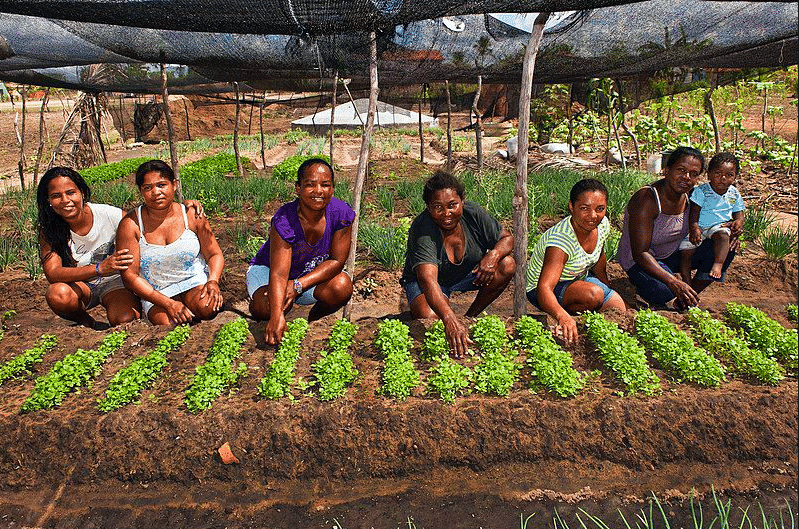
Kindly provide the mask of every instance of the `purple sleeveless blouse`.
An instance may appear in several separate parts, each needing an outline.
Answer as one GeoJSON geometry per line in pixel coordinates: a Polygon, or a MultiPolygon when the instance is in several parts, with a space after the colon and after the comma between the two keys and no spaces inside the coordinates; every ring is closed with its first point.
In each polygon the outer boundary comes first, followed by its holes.
{"type": "MultiPolygon", "coordinates": [[[[654,187],[648,186],[654,193],[658,209],[658,215],[654,221],[652,236],[649,252],[655,259],[662,260],[673,254],[678,248],[679,244],[688,234],[688,206],[683,213],[672,215],[662,213],[659,196],[654,187]]],[[[629,212],[627,207],[625,211],[622,235],[619,245],[617,256],[619,262],[625,271],[629,270],[635,263],[631,251],[629,227],[629,212]]]]}

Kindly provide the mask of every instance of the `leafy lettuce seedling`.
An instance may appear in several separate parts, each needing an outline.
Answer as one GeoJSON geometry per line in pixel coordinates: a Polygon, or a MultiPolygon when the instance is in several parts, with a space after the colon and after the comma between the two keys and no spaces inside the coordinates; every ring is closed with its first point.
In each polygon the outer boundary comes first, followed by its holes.
{"type": "Polygon", "coordinates": [[[110,382],[104,397],[98,399],[98,410],[105,412],[115,410],[135,400],[145,388],[149,387],[167,365],[167,354],[176,350],[187,340],[190,332],[188,325],[181,325],[172,330],[158,343],[153,351],[141,357],[136,358],[131,364],[117,372],[110,382]]]}
{"type": "Polygon", "coordinates": [[[705,351],[695,346],[691,338],[664,317],[650,310],[643,310],[637,313],[635,324],[635,331],[642,343],[651,351],[653,356],[663,367],[679,379],[710,387],[717,387],[725,380],[724,369],[720,362],[705,351]]]}
{"type": "Polygon", "coordinates": [[[706,350],[732,364],[736,373],[750,379],[772,385],[775,385],[784,378],[784,372],[781,366],[774,360],[761,351],[749,347],[741,331],[736,332],[720,321],[711,317],[710,313],[694,307],[688,310],[687,318],[692,327],[692,335],[706,350]]]}
{"type": "Polygon", "coordinates": [[[205,363],[197,367],[195,374],[185,395],[184,401],[189,411],[193,413],[205,410],[211,407],[215,399],[221,395],[223,391],[235,384],[241,376],[246,375],[247,367],[244,363],[235,364],[236,359],[241,355],[241,348],[249,331],[246,320],[240,317],[223,325],[218,332],[210,349],[205,363]]]}
{"type": "MultiPolygon", "coordinates": [[[[16,377],[22,374],[29,373],[34,364],[42,361],[43,356],[57,345],[58,339],[53,335],[43,335],[37,345],[29,349],[12,359],[0,365],[0,385],[11,378],[16,377]]],[[[0,328],[0,337],[2,337],[2,331],[0,328]]]]}
{"type": "Polygon", "coordinates": [[[78,388],[89,386],[94,378],[98,375],[103,364],[113,353],[121,347],[127,336],[126,331],[116,331],[108,335],[96,349],[90,350],[81,349],[57,362],[49,373],[38,378],[31,394],[23,404],[21,411],[26,412],[53,408],[61,404],[68,393],[78,388]]]}
{"type": "Polygon", "coordinates": [[[258,391],[262,398],[269,399],[278,399],[285,396],[289,396],[294,378],[294,369],[300,354],[300,347],[308,327],[308,322],[302,318],[297,318],[287,324],[287,329],[279,346],[274,359],[268,368],[258,387],[258,391]]]}
{"type": "Polygon", "coordinates": [[[414,366],[410,351],[412,344],[408,327],[396,319],[388,319],[379,323],[375,344],[376,348],[382,353],[385,359],[385,365],[383,373],[383,384],[379,392],[404,401],[420,383],[420,375],[414,366]]]}
{"type": "Polygon", "coordinates": [[[542,385],[562,398],[574,397],[584,387],[585,379],[572,367],[573,363],[572,357],[555,342],[550,331],[539,322],[530,316],[522,316],[517,322],[515,326],[521,348],[526,351],[527,363],[530,367],[534,378],[542,385]]]}

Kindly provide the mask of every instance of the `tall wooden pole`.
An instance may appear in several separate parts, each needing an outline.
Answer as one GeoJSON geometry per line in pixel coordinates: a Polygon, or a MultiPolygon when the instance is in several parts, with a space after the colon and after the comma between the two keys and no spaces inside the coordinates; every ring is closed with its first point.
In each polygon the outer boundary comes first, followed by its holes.
{"type": "MultiPolygon", "coordinates": [[[[346,270],[354,277],[360,214],[361,197],[368,167],[369,149],[374,123],[374,119],[379,91],[377,63],[377,39],[375,30],[369,33],[370,45],[370,88],[369,105],[366,123],[364,129],[358,162],[353,200],[353,208],[356,215],[352,225],[352,239],[350,251],[347,261],[346,270]]],[[[349,320],[351,319],[352,305],[352,300],[344,307],[343,316],[349,320]]]]}
{"type": "Polygon", "coordinates": [[[169,96],[166,70],[165,68],[164,53],[161,53],[161,61],[160,65],[161,75],[161,83],[164,111],[167,125],[168,139],[170,150],[170,156],[171,166],[174,172],[177,184],[176,195],[178,201],[183,202],[182,187],[179,174],[179,163],[176,143],[174,137],[174,130],[171,113],[169,106],[169,96]]]}
{"type": "Polygon", "coordinates": [[[266,170],[265,155],[265,142],[263,124],[263,113],[264,107],[266,103],[266,90],[264,91],[263,100],[259,107],[259,120],[260,142],[260,152],[262,161],[263,169],[266,170]]]}
{"type": "Polygon", "coordinates": [[[478,75],[477,91],[476,91],[472,106],[472,111],[475,116],[475,129],[476,149],[477,155],[478,171],[482,170],[483,163],[482,140],[482,129],[481,131],[482,124],[481,115],[478,108],[478,104],[481,93],[482,85],[482,75],[478,75]]]}
{"type": "Polygon", "coordinates": [[[50,91],[50,87],[47,87],[42,102],[39,119],[39,141],[33,175],[33,186],[35,187],[38,182],[38,174],[40,166],[45,140],[44,136],[45,128],[44,112],[49,98],[50,91]]]}
{"type": "Polygon", "coordinates": [[[422,108],[425,91],[424,84],[422,84],[422,88],[419,99],[419,109],[418,124],[420,144],[420,161],[423,165],[424,161],[424,140],[422,120],[422,108]]]}
{"type": "Polygon", "coordinates": [[[332,94],[331,113],[329,135],[329,155],[331,166],[334,162],[334,131],[335,115],[337,94],[338,74],[338,70],[335,70],[332,94]]]}
{"type": "Polygon", "coordinates": [[[517,165],[517,177],[513,200],[514,250],[514,256],[516,263],[516,270],[514,278],[514,316],[519,317],[526,314],[526,285],[528,225],[528,202],[527,175],[529,135],[529,126],[533,76],[536,58],[543,34],[544,27],[550,15],[547,11],[537,15],[524,57],[519,108],[518,144],[517,165]]]}
{"type": "Polygon", "coordinates": [[[18,133],[18,140],[20,149],[20,153],[18,163],[18,168],[20,179],[20,183],[21,189],[25,190],[25,177],[24,172],[26,167],[25,146],[26,113],[27,86],[23,86],[18,90],[21,96],[22,108],[22,114],[20,130],[18,133]]]}
{"type": "Polygon", "coordinates": [[[452,139],[451,118],[452,108],[450,90],[449,85],[449,81],[445,80],[445,85],[447,101],[447,171],[452,171],[452,139]]]}
{"type": "Polygon", "coordinates": [[[245,175],[241,160],[238,141],[239,137],[240,102],[240,95],[238,82],[234,82],[233,85],[236,102],[235,113],[235,119],[233,135],[233,144],[236,163],[239,176],[243,178],[245,175]]]}

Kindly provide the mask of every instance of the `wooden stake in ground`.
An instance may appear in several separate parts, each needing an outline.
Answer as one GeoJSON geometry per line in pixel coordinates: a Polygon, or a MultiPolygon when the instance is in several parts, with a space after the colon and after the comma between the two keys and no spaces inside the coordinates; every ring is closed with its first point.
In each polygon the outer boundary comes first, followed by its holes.
{"type": "Polygon", "coordinates": [[[418,124],[420,144],[420,161],[423,165],[424,161],[424,140],[422,118],[422,108],[425,91],[424,84],[423,85],[420,93],[419,102],[419,115],[418,124]]]}
{"type": "Polygon", "coordinates": [[[91,116],[94,123],[94,129],[102,158],[104,164],[108,162],[104,144],[101,136],[102,120],[102,112],[103,106],[100,101],[100,94],[95,92],[93,103],[94,111],[91,116]]]}
{"type": "Polygon", "coordinates": [[[519,106],[519,126],[517,164],[517,176],[513,202],[514,250],[514,256],[516,263],[516,270],[514,278],[514,316],[519,317],[526,314],[526,286],[528,223],[528,205],[529,201],[527,185],[527,170],[529,138],[529,126],[532,89],[535,61],[543,34],[544,28],[550,14],[544,11],[536,17],[524,58],[521,85],[521,90],[519,106]]]}
{"type": "Polygon", "coordinates": [[[39,129],[39,141],[33,175],[33,185],[36,186],[38,182],[38,174],[45,141],[44,133],[45,129],[44,111],[48,102],[50,91],[50,87],[47,87],[42,102],[40,110],[39,129]]]}
{"type": "Polygon", "coordinates": [[[338,75],[338,70],[335,70],[332,93],[331,112],[329,132],[329,154],[331,166],[334,162],[334,132],[335,114],[337,93],[338,75]]]}
{"type": "MultiPolygon", "coordinates": [[[[370,42],[370,89],[369,104],[366,123],[362,137],[353,196],[353,207],[356,216],[352,224],[351,246],[347,261],[346,270],[354,277],[355,262],[360,214],[361,197],[368,167],[369,149],[374,123],[374,119],[379,91],[377,64],[377,43],[376,32],[372,31],[369,36],[370,42]]],[[[344,318],[351,319],[352,305],[351,299],[344,309],[343,314],[344,318]]]]}
{"type": "Polygon", "coordinates": [[[712,98],[712,94],[717,85],[717,76],[711,72],[712,78],[710,88],[706,90],[704,97],[704,104],[705,110],[710,118],[714,133],[715,147],[715,154],[721,152],[721,145],[720,134],[712,98]]]}
{"type": "Polygon", "coordinates": [[[235,158],[238,172],[240,177],[244,177],[245,175],[243,166],[241,160],[238,142],[238,138],[240,111],[240,95],[238,82],[234,82],[233,84],[236,103],[233,136],[233,145],[235,158]]]}
{"type": "Polygon", "coordinates": [[[452,171],[452,141],[451,118],[452,108],[450,92],[449,86],[449,82],[447,79],[445,82],[445,86],[447,101],[447,171],[452,171]]]}
{"type": "Polygon", "coordinates": [[[478,79],[477,88],[472,106],[472,111],[475,116],[475,129],[476,149],[477,155],[478,171],[482,171],[483,161],[481,127],[482,126],[481,115],[478,108],[478,104],[481,93],[482,83],[482,76],[479,74],[478,79]]]}
{"type": "MultiPolygon", "coordinates": [[[[26,117],[26,108],[27,86],[21,86],[18,90],[21,96],[22,106],[22,116],[19,130],[16,130],[17,134],[18,143],[20,150],[20,154],[18,162],[18,168],[21,188],[25,190],[25,183],[24,172],[26,163],[25,152],[25,139],[26,117]]],[[[15,116],[15,129],[17,129],[17,116],[15,116]]]]}
{"type": "Polygon", "coordinates": [[[186,126],[187,141],[191,141],[190,127],[190,123],[187,105],[186,99],[184,97],[183,103],[185,116],[186,126]]]}
{"type": "Polygon", "coordinates": [[[172,121],[171,112],[169,106],[169,97],[167,79],[163,52],[161,55],[162,60],[160,64],[161,74],[161,82],[163,105],[167,125],[168,141],[170,149],[170,159],[172,168],[175,175],[176,187],[176,196],[179,202],[183,202],[182,187],[179,174],[179,163],[176,143],[174,137],[174,129],[172,121]]]}
{"type": "Polygon", "coordinates": [[[259,119],[260,141],[260,152],[262,161],[263,169],[266,170],[265,155],[265,142],[263,124],[263,113],[264,107],[266,103],[266,91],[265,89],[262,102],[259,107],[259,119]]]}

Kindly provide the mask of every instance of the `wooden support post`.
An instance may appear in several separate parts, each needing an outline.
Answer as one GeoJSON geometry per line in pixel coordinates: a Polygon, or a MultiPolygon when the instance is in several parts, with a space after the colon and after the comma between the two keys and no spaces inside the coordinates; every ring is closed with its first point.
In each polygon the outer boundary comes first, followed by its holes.
{"type": "Polygon", "coordinates": [[[103,163],[108,163],[107,156],[105,150],[105,148],[101,134],[102,124],[102,109],[99,98],[99,93],[95,93],[93,98],[94,104],[93,112],[90,118],[96,123],[94,127],[97,141],[99,145],[103,163]]]}
{"type": "Polygon", "coordinates": [[[472,106],[472,111],[475,116],[475,132],[478,172],[482,170],[483,163],[482,140],[482,129],[481,131],[482,124],[481,115],[478,106],[479,99],[481,94],[482,84],[482,75],[478,75],[477,91],[476,91],[472,106]]]}
{"type": "Polygon", "coordinates": [[[190,127],[190,123],[186,99],[183,100],[186,126],[187,141],[191,141],[190,127]]]}
{"type": "MultiPolygon", "coordinates": [[[[353,208],[356,215],[352,225],[352,239],[350,251],[347,261],[346,269],[353,278],[355,274],[355,265],[360,215],[361,197],[368,167],[369,149],[374,123],[374,119],[379,91],[377,64],[377,39],[375,30],[369,33],[370,45],[370,87],[369,106],[361,144],[356,176],[355,187],[353,194],[353,208]]],[[[344,317],[351,321],[352,313],[352,300],[344,308],[344,317]]]]}
{"type": "Polygon", "coordinates": [[[519,126],[517,164],[517,177],[513,200],[514,252],[514,256],[516,263],[516,271],[514,277],[514,316],[519,317],[526,314],[526,284],[528,225],[528,205],[529,201],[527,185],[527,175],[529,136],[529,126],[533,76],[536,58],[543,34],[545,24],[549,17],[549,12],[538,13],[524,57],[519,106],[519,126]]]}
{"type": "Polygon", "coordinates": [[[425,91],[425,86],[426,85],[422,84],[422,88],[420,93],[419,102],[419,110],[418,123],[420,146],[420,161],[423,165],[424,161],[424,140],[422,120],[422,108],[425,91]]]}
{"type": "Polygon", "coordinates": [[[236,102],[235,113],[235,118],[233,134],[233,146],[236,163],[239,176],[243,178],[245,175],[241,160],[238,142],[239,130],[240,108],[240,95],[238,82],[234,82],[233,85],[236,102]]]}
{"type": "Polygon", "coordinates": [[[572,103],[572,99],[573,83],[570,83],[566,109],[567,113],[567,124],[568,126],[567,141],[569,155],[573,153],[573,124],[572,103]]]}
{"type": "MultiPolygon", "coordinates": [[[[17,132],[18,144],[20,149],[20,153],[18,163],[18,167],[21,189],[25,190],[25,177],[24,172],[26,167],[25,146],[26,113],[27,86],[23,86],[18,89],[21,96],[22,108],[22,115],[20,128],[17,132]]],[[[15,129],[16,127],[16,116],[15,118],[15,129]]]]}
{"type": "MultiPolygon", "coordinates": [[[[254,101],[254,96],[251,100],[250,108],[250,112],[248,126],[248,136],[251,135],[252,121],[253,114],[254,110],[254,105],[252,104],[254,101]]],[[[245,96],[246,98],[246,93],[245,96]]]]}
{"type": "Polygon", "coordinates": [[[163,103],[167,127],[171,166],[175,175],[175,179],[177,184],[176,192],[176,196],[179,202],[183,202],[182,187],[179,174],[179,163],[176,143],[174,137],[174,129],[172,121],[171,112],[169,106],[169,96],[166,70],[165,67],[164,54],[162,51],[160,64],[161,74],[161,83],[163,103]]]}
{"type": "Polygon", "coordinates": [[[338,70],[335,69],[332,93],[331,112],[329,132],[329,154],[331,166],[334,162],[334,131],[335,115],[337,94],[338,74],[338,70]]]}
{"type": "Polygon", "coordinates": [[[47,87],[43,98],[40,110],[39,129],[39,141],[33,175],[33,186],[35,187],[38,182],[38,174],[45,141],[44,135],[45,127],[44,113],[49,97],[50,91],[50,87],[47,87]]]}
{"type": "Polygon", "coordinates": [[[265,153],[265,142],[263,124],[263,113],[264,107],[266,103],[266,90],[264,90],[263,100],[259,108],[259,119],[260,141],[260,152],[262,161],[263,169],[266,170],[265,153]]]}
{"type": "Polygon", "coordinates": [[[452,108],[449,84],[448,80],[445,81],[445,86],[447,101],[447,170],[448,172],[452,170],[452,139],[451,118],[452,108]]]}

